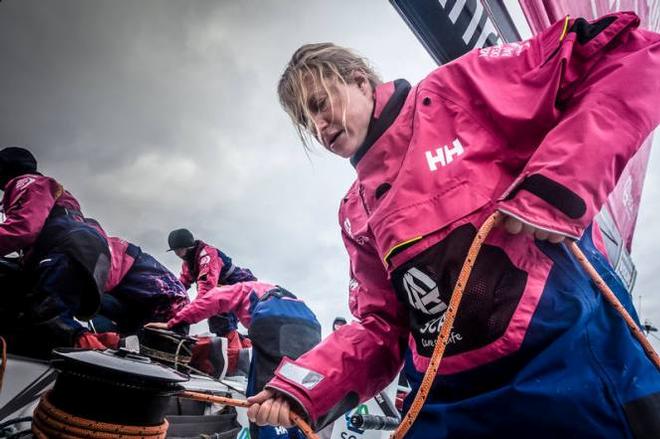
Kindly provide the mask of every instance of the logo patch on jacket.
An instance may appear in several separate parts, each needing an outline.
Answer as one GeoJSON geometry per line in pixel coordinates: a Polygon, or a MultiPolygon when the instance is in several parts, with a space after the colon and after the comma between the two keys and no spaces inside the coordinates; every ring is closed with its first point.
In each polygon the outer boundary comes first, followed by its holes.
{"type": "Polygon", "coordinates": [[[458,138],[456,138],[452,141],[451,146],[447,145],[438,148],[433,151],[426,151],[425,155],[430,171],[438,171],[438,165],[443,167],[452,163],[454,159],[464,153],[464,149],[462,144],[458,138]]]}
{"type": "Polygon", "coordinates": [[[415,267],[411,267],[403,276],[403,285],[408,295],[409,302],[412,307],[426,314],[431,315],[437,314],[443,312],[447,309],[447,305],[440,299],[440,293],[437,284],[426,274],[415,267]]]}
{"type": "MultiPolygon", "coordinates": [[[[431,277],[416,267],[412,267],[404,273],[402,280],[403,289],[406,290],[409,306],[425,317],[417,319],[415,338],[418,344],[418,350],[422,352],[431,352],[435,346],[437,340],[437,336],[443,324],[448,305],[441,299],[439,287],[431,277]]],[[[457,343],[463,339],[462,335],[456,331],[452,331],[447,344],[457,343]]]]}
{"type": "Polygon", "coordinates": [[[479,50],[479,57],[487,57],[491,58],[498,57],[509,57],[518,56],[524,51],[530,47],[530,41],[520,42],[514,42],[497,46],[486,47],[479,50]]]}
{"type": "Polygon", "coordinates": [[[25,178],[18,180],[16,184],[16,189],[19,190],[23,189],[35,181],[35,179],[31,177],[25,177],[25,178]]]}

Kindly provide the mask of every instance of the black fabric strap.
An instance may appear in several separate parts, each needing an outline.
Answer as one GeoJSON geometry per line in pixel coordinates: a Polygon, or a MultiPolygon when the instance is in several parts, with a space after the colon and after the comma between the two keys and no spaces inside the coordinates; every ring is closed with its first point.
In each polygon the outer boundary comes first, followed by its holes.
{"type": "Polygon", "coordinates": [[[277,285],[276,288],[270,290],[265,293],[259,300],[260,302],[265,301],[273,297],[281,298],[285,297],[294,299],[298,299],[295,295],[287,290],[277,285]]]}
{"type": "Polygon", "coordinates": [[[391,126],[398,116],[405,102],[411,87],[410,83],[403,79],[394,80],[394,85],[395,89],[393,94],[388,101],[378,119],[372,117],[368,129],[367,135],[364,142],[350,160],[351,164],[355,167],[361,159],[386,130],[391,126]]]}
{"type": "Polygon", "coordinates": [[[574,192],[565,186],[555,181],[540,174],[532,174],[523,180],[509,195],[506,199],[511,199],[521,190],[525,190],[533,194],[542,199],[572,219],[577,219],[583,216],[586,212],[586,202],[574,192]]]}
{"type": "Polygon", "coordinates": [[[594,38],[615,21],[617,17],[611,16],[609,17],[605,17],[593,23],[590,23],[583,18],[576,19],[569,31],[576,33],[579,44],[586,44],[594,38]]]}

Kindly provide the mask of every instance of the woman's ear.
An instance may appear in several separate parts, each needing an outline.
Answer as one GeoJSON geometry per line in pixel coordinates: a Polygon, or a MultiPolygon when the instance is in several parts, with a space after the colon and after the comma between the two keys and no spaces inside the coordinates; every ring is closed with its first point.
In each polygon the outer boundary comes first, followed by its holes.
{"type": "Polygon", "coordinates": [[[353,81],[363,93],[367,96],[372,96],[373,90],[370,82],[366,74],[359,70],[357,70],[352,73],[352,77],[353,81]]]}

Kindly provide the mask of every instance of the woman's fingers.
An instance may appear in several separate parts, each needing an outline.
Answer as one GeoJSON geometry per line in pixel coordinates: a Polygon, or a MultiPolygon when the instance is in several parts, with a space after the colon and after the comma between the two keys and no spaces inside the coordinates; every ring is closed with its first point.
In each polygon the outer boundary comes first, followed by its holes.
{"type": "Polygon", "coordinates": [[[274,425],[279,425],[278,420],[279,422],[279,414],[282,403],[282,398],[278,398],[273,400],[266,420],[267,424],[274,425]]]}
{"type": "Polygon", "coordinates": [[[257,419],[260,418],[260,414],[264,405],[266,401],[270,401],[273,396],[273,392],[269,390],[264,390],[259,393],[255,395],[248,398],[248,402],[252,405],[248,409],[248,419],[252,422],[257,423],[257,419]]]}
{"type": "Polygon", "coordinates": [[[525,223],[523,223],[523,233],[528,234],[526,235],[531,235],[533,236],[536,230],[537,229],[533,226],[525,223]]]}
{"type": "Polygon", "coordinates": [[[285,428],[289,428],[293,427],[293,423],[291,421],[291,414],[290,407],[289,403],[285,400],[283,400],[281,406],[279,414],[278,424],[284,426],[285,428]]]}
{"type": "Polygon", "coordinates": [[[272,390],[264,389],[266,390],[263,390],[257,394],[247,398],[247,401],[252,404],[259,404],[273,397],[274,393],[272,390]]]}
{"type": "Polygon", "coordinates": [[[534,227],[533,225],[527,224],[513,217],[507,217],[504,221],[504,226],[507,231],[512,234],[517,234],[522,233],[532,235],[535,239],[543,241],[546,240],[554,244],[564,241],[566,237],[563,235],[534,227]]]}
{"type": "Polygon", "coordinates": [[[275,400],[271,398],[261,403],[259,409],[255,418],[253,422],[260,426],[268,425],[268,421],[270,413],[271,408],[275,400]]]}
{"type": "Polygon", "coordinates": [[[538,240],[545,240],[549,238],[550,234],[550,232],[544,230],[538,229],[536,229],[534,233],[534,237],[538,240]]]}
{"type": "Polygon", "coordinates": [[[550,234],[549,238],[548,236],[548,241],[554,244],[556,244],[564,241],[567,238],[563,235],[557,234],[550,234]]]}
{"type": "Polygon", "coordinates": [[[291,412],[289,403],[281,397],[275,397],[273,391],[269,390],[264,390],[258,394],[248,398],[248,402],[252,404],[248,409],[248,419],[252,422],[260,426],[269,425],[278,426],[282,426],[286,428],[290,428],[294,426],[290,418],[291,412]]]}
{"type": "Polygon", "coordinates": [[[515,218],[511,217],[507,217],[504,224],[507,231],[512,234],[517,234],[521,232],[523,228],[523,223],[515,218]]]}

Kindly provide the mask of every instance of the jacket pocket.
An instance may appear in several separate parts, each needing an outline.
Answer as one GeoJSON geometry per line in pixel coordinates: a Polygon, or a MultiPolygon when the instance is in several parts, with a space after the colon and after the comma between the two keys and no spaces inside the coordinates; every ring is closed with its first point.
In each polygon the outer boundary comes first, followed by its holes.
{"type": "MultiPolygon", "coordinates": [[[[412,332],[418,354],[427,357],[432,354],[458,276],[477,231],[473,225],[468,223],[454,229],[444,239],[407,261],[392,273],[392,282],[398,297],[408,307],[412,332]]],[[[477,258],[471,275],[466,285],[459,311],[445,352],[449,356],[481,348],[502,337],[506,331],[523,294],[527,281],[527,273],[516,267],[504,251],[496,246],[484,244],[477,258]]]]}

